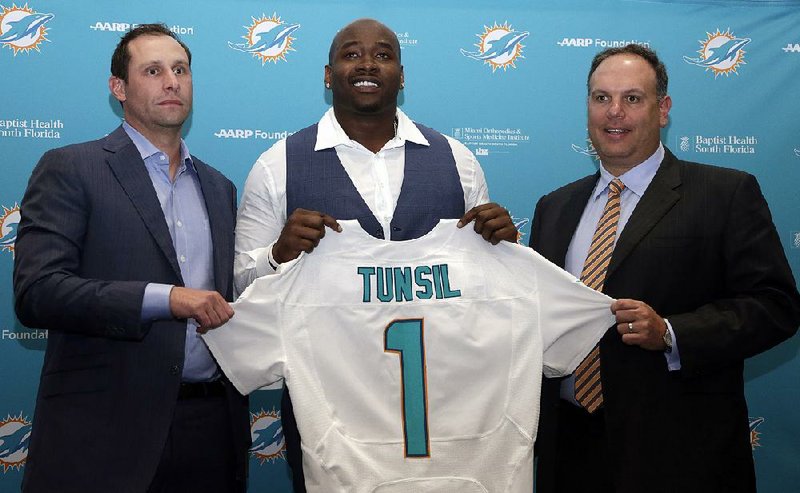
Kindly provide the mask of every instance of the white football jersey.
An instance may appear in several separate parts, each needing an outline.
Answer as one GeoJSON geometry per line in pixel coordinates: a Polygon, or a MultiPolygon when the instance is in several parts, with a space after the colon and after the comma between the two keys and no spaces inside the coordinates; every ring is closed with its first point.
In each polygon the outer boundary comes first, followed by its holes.
{"type": "Polygon", "coordinates": [[[284,378],[291,393],[301,437],[306,485],[309,492],[532,492],[532,451],[537,429],[541,376],[569,375],[614,322],[609,297],[591,289],[529,248],[505,242],[493,247],[469,227],[458,229],[455,220],[443,220],[428,235],[414,240],[394,242],[375,239],[364,232],[356,221],[341,221],[342,233],[329,232],[315,250],[281,266],[277,274],[257,279],[233,305],[236,313],[229,323],[203,336],[224,372],[244,395],[284,378]]]}

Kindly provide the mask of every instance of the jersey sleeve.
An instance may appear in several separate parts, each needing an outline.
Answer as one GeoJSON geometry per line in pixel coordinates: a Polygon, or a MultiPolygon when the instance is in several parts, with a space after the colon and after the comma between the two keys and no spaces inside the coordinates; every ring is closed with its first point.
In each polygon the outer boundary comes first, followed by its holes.
{"type": "Polygon", "coordinates": [[[234,310],[234,316],[228,323],[203,335],[205,341],[220,367],[241,394],[246,395],[257,389],[277,382],[283,378],[286,360],[280,321],[282,306],[274,287],[280,280],[280,276],[268,276],[256,280],[236,302],[231,305],[234,310]]]}
{"type": "Polygon", "coordinates": [[[615,324],[615,318],[610,309],[612,298],[602,293],[585,286],[572,275],[533,252],[537,259],[537,289],[539,300],[539,320],[543,346],[543,371],[548,378],[569,375],[594,347],[609,327],[615,324]]]}

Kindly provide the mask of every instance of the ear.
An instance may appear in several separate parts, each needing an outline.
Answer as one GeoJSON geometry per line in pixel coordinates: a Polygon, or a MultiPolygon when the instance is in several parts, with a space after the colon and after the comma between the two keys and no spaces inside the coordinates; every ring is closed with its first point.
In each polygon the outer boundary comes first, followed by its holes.
{"type": "Polygon", "coordinates": [[[115,76],[111,76],[109,79],[109,89],[112,94],[118,101],[123,102],[127,99],[126,94],[126,86],[125,81],[115,76]]]}
{"type": "Polygon", "coordinates": [[[401,88],[404,88],[405,83],[404,78],[404,74],[403,67],[401,64],[400,69],[400,80],[401,88]]]}
{"type": "Polygon", "coordinates": [[[326,87],[330,87],[331,85],[331,81],[332,67],[329,65],[325,65],[324,70],[324,83],[326,87]]]}
{"type": "Polygon", "coordinates": [[[672,105],[671,98],[668,94],[662,98],[659,104],[660,120],[660,127],[663,128],[668,124],[669,118],[669,112],[672,105]]]}

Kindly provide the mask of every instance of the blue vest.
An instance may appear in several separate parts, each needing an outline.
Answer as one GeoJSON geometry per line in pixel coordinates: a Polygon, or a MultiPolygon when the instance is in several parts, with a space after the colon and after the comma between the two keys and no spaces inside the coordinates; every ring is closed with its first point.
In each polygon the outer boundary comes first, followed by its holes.
{"type": "MultiPolygon", "coordinates": [[[[426,146],[409,142],[405,143],[405,159],[404,178],[391,224],[390,239],[395,241],[418,238],[428,233],[442,219],[458,219],[465,213],[464,194],[451,148],[444,136],[429,128],[416,124],[418,128],[430,145],[426,146]]],[[[386,234],[349,177],[334,148],[313,151],[317,135],[316,123],[288,137],[286,143],[286,166],[287,176],[286,189],[287,217],[297,208],[320,211],[342,220],[357,219],[365,231],[378,238],[385,238],[386,234]]]]}

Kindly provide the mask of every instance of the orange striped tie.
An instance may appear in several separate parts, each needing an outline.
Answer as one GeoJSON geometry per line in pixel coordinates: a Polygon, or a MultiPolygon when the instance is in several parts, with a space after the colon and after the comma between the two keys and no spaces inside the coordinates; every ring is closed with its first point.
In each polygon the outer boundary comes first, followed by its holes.
{"type": "MultiPolygon", "coordinates": [[[[625,187],[618,178],[609,183],[608,199],[600,219],[597,225],[581,275],[581,281],[586,285],[598,291],[602,291],[607,270],[613,251],[620,214],[620,196],[625,187]]],[[[600,358],[599,347],[595,346],[577,368],[574,374],[575,378],[575,400],[590,413],[596,411],[603,403],[602,389],[600,375],[600,358]]]]}

